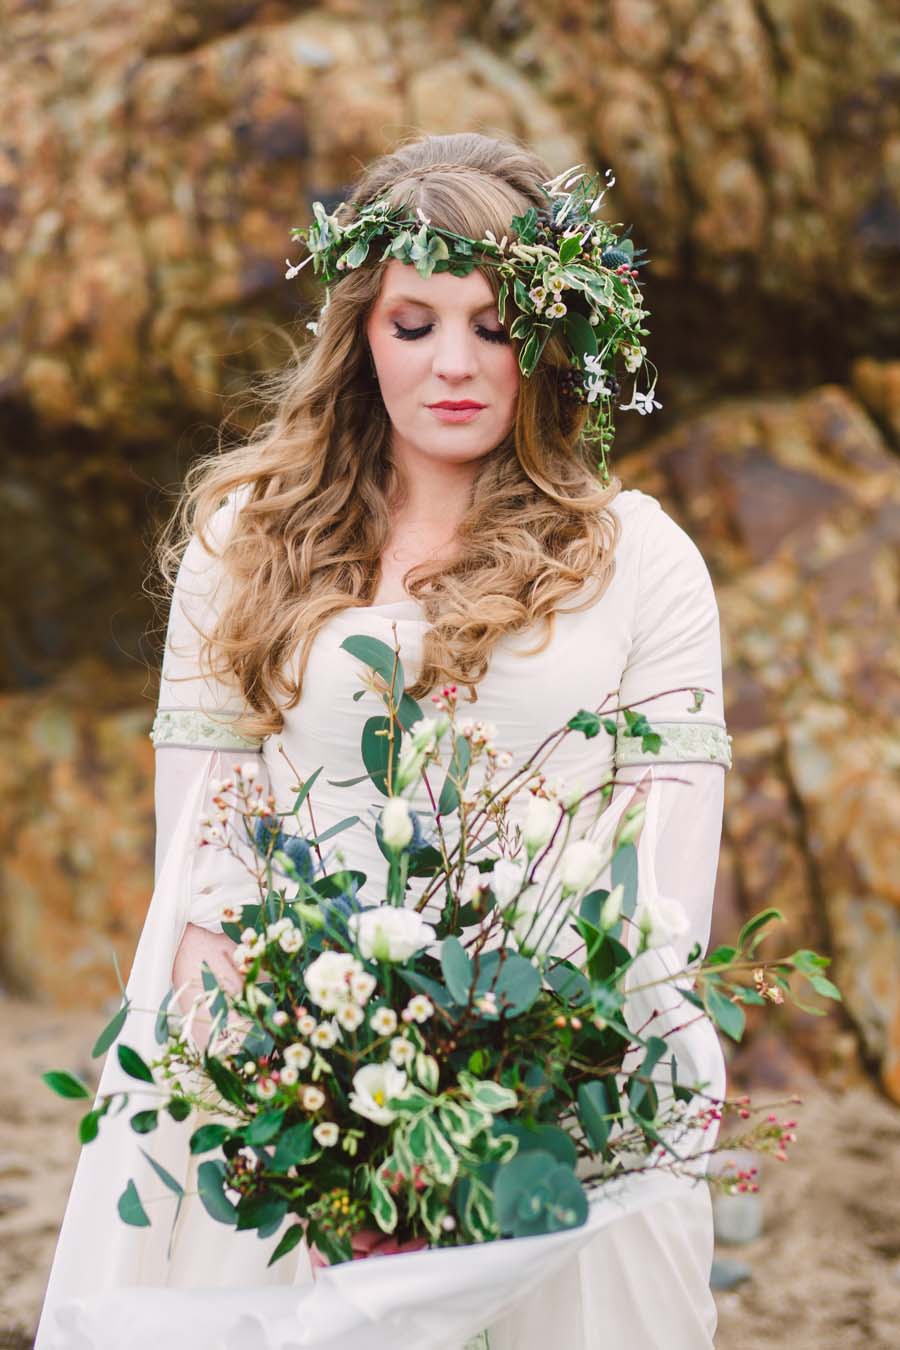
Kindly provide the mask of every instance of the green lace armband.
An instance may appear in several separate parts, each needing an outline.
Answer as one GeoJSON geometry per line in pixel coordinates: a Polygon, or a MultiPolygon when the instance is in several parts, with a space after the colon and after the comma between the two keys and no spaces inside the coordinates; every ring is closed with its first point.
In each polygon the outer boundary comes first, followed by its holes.
{"type": "Polygon", "coordinates": [[[233,720],[224,713],[215,718],[199,709],[160,709],[156,713],[150,736],[155,748],[162,746],[257,752],[261,749],[263,742],[261,738],[250,738],[239,735],[232,727],[233,720]]]}
{"type": "Polygon", "coordinates": [[[727,769],[732,766],[731,737],[719,724],[688,722],[657,722],[651,717],[647,717],[652,729],[663,737],[663,744],[658,754],[643,749],[641,736],[630,736],[620,730],[616,738],[615,757],[616,767],[642,763],[711,762],[720,764],[727,769]]]}

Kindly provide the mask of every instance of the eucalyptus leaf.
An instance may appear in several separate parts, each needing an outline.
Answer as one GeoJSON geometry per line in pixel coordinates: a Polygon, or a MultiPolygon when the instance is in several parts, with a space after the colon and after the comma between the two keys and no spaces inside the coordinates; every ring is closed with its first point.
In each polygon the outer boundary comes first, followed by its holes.
{"type": "Polygon", "coordinates": [[[118,1201],[117,1208],[120,1217],[128,1226],[141,1227],[150,1227],[150,1220],[142,1204],[133,1180],[130,1179],[118,1201]]]}
{"type": "Polygon", "coordinates": [[[130,1006],[127,999],[99,1035],[91,1052],[91,1057],[96,1058],[103,1054],[117,1038],[127,1019],[130,1006]]]}

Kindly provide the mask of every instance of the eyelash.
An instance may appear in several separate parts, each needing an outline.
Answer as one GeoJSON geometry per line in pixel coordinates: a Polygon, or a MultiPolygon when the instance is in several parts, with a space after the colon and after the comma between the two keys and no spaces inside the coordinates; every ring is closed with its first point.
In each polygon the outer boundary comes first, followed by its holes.
{"type": "MultiPolygon", "coordinates": [[[[431,330],[433,326],[431,324],[416,328],[405,328],[394,319],[395,335],[398,339],[412,341],[426,336],[431,330]]],[[[475,329],[483,340],[494,343],[506,343],[510,340],[505,330],[501,328],[496,330],[487,329],[479,326],[475,329]]]]}

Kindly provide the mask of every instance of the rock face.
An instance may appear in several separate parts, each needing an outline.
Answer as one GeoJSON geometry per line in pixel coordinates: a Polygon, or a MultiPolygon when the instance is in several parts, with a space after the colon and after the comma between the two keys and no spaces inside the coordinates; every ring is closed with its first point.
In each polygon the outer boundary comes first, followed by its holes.
{"type": "MultiPolygon", "coordinates": [[[[897,16],[870,0],[461,0],[457,3],[257,0],[84,0],[78,5],[11,0],[0,80],[0,213],[3,223],[0,425],[5,491],[0,497],[0,639],[6,656],[0,722],[13,749],[0,764],[8,980],[51,997],[103,1000],[116,991],[106,943],[127,960],[149,896],[152,868],[150,709],[148,605],[141,591],[153,529],[194,451],[210,448],[225,411],[239,435],[255,414],[243,397],[255,374],[283,360],[319,298],[283,280],[290,228],[307,220],[311,198],[340,198],[362,163],[416,130],[506,129],[529,141],[557,169],[580,160],[616,173],[608,207],[649,251],[646,294],[663,406],[648,447],[644,418],[620,416],[618,466],[628,482],[656,493],[698,541],[714,571],[722,613],[730,721],[735,742],[719,900],[721,934],[766,902],[784,907],[795,943],[830,948],[869,1062],[900,1101],[900,894],[890,844],[897,817],[897,449],[900,444],[900,365],[884,359],[898,333],[900,145],[891,54],[897,16]]],[[[792,1049],[821,1064],[840,1019],[782,1018],[792,1049]]]]}
{"type": "MultiPolygon", "coordinates": [[[[625,464],[627,478],[661,497],[700,546],[715,573],[723,633],[727,713],[736,766],[729,776],[717,927],[723,941],[751,911],[772,903],[790,920],[783,941],[833,952],[835,975],[870,1062],[878,1067],[884,1088],[900,1102],[900,890],[896,824],[900,816],[900,645],[897,552],[900,541],[900,468],[865,411],[842,389],[826,385],[799,399],[734,401],[663,436],[625,464]]],[[[795,1014],[790,1026],[791,1040],[820,1058],[828,1055],[835,1028],[795,1014]]]]}

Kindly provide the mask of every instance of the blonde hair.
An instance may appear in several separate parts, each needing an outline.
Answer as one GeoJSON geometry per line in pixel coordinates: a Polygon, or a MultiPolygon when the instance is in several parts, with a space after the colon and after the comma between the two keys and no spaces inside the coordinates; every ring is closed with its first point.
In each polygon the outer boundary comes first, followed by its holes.
{"type": "MultiPolygon", "coordinates": [[[[204,456],[189,467],[179,508],[162,532],[156,556],[170,596],[181,556],[193,534],[211,551],[207,531],[224,498],[238,492],[240,505],[220,554],[228,594],[213,631],[202,635],[203,666],[239,688],[247,711],[240,724],[245,733],[264,736],[282,730],[284,709],[298,704],[311,646],[324,623],[342,610],[371,603],[400,485],[390,458],[391,427],[369,359],[365,323],[380,290],[383,272],[377,262],[349,273],[334,284],[314,341],[285,368],[263,379],[260,391],[274,410],[239,446],[204,456]]],[[[552,638],[556,609],[587,585],[587,596],[566,608],[581,610],[600,598],[612,577],[619,522],[608,508],[620,489],[617,479],[602,487],[580,435],[585,410],[560,394],[559,377],[566,361],[560,344],[549,343],[534,374],[521,382],[512,431],[480,463],[468,510],[457,528],[458,556],[451,563],[420,562],[403,576],[410,595],[420,601],[427,623],[420,670],[408,692],[420,699],[445,682],[467,686],[473,701],[497,639],[543,621],[544,633],[531,653],[543,650],[552,638]]],[[[465,133],[420,138],[375,161],[360,179],[347,209],[383,195],[419,207],[434,224],[474,238],[508,232],[511,218],[544,200],[538,188],[550,171],[536,155],[510,140],[465,133]]],[[[496,294],[496,274],[484,271],[496,294]]]]}

